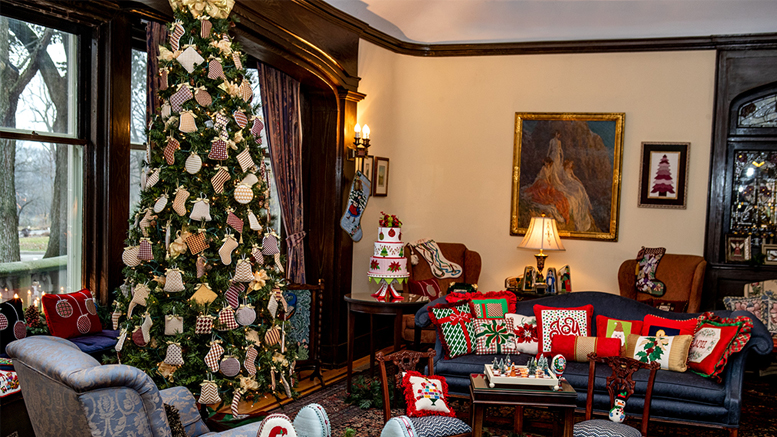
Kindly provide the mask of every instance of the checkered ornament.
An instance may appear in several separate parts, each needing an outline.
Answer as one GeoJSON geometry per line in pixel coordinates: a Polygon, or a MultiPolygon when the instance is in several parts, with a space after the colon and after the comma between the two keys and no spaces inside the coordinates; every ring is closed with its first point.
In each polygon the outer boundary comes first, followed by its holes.
{"type": "Polygon", "coordinates": [[[264,236],[263,240],[262,249],[262,254],[268,256],[274,255],[280,252],[277,239],[275,235],[269,233],[264,236]]]}
{"type": "Polygon", "coordinates": [[[196,255],[208,248],[208,245],[204,233],[199,232],[195,232],[188,237],[185,242],[189,248],[192,255],[196,255]]]}
{"type": "Polygon", "coordinates": [[[217,341],[211,342],[211,347],[209,351],[204,358],[204,361],[208,367],[213,373],[218,372],[219,368],[219,360],[224,352],[224,349],[217,341]]]}
{"type": "Polygon", "coordinates": [[[238,324],[235,318],[234,311],[229,307],[224,307],[219,313],[218,319],[221,327],[218,329],[221,331],[232,330],[238,328],[238,324]]]}
{"type": "Polygon", "coordinates": [[[182,277],[182,273],[180,269],[175,268],[171,269],[166,269],[166,280],[164,288],[164,292],[180,292],[185,290],[185,289],[182,277]]]}
{"type": "Polygon", "coordinates": [[[240,305],[236,312],[236,319],[239,324],[243,326],[247,326],[253,323],[256,319],[256,312],[253,306],[249,305],[240,305]]]}
{"type": "Polygon", "coordinates": [[[211,149],[207,157],[212,160],[216,160],[220,161],[228,159],[227,150],[227,146],[225,141],[221,138],[217,138],[212,141],[211,149]]]}
{"type": "Polygon", "coordinates": [[[139,246],[132,246],[130,247],[125,247],[122,255],[122,259],[125,264],[130,267],[134,267],[140,264],[140,261],[138,257],[139,246]]]}
{"type": "Polygon", "coordinates": [[[167,194],[164,194],[158,198],[154,205],[153,209],[155,213],[159,213],[162,212],[167,205],[168,201],[168,197],[167,194]]]}
{"type": "Polygon", "coordinates": [[[223,67],[221,63],[218,59],[214,58],[209,61],[208,74],[208,78],[213,79],[217,79],[222,78],[220,79],[226,80],[226,78],[223,71],[223,67]]]}
{"type": "Polygon", "coordinates": [[[196,319],[195,330],[195,334],[207,335],[212,333],[213,323],[213,316],[200,314],[196,319]]]}
{"type": "Polygon", "coordinates": [[[243,67],[239,52],[233,52],[232,55],[234,64],[236,68],[237,69],[242,71],[243,67]]]}
{"type": "Polygon", "coordinates": [[[179,343],[170,343],[167,349],[166,355],[164,361],[168,365],[180,366],[184,365],[181,347],[179,343]]]}
{"type": "Polygon", "coordinates": [[[176,112],[180,112],[184,103],[194,97],[188,85],[189,84],[182,84],[177,92],[173,94],[170,98],[170,103],[172,110],[176,112]]]}
{"type": "Polygon", "coordinates": [[[204,87],[198,87],[195,93],[195,99],[197,103],[204,107],[209,107],[212,103],[212,98],[211,96],[204,87]]]}
{"type": "Polygon", "coordinates": [[[153,253],[152,246],[148,238],[141,238],[137,258],[143,261],[148,261],[154,259],[153,253]]]}
{"type": "Polygon", "coordinates": [[[256,375],[257,370],[255,365],[255,361],[258,356],[257,350],[252,346],[247,349],[245,358],[244,362],[244,366],[247,372],[251,375],[256,375]]]}
{"type": "Polygon", "coordinates": [[[246,259],[241,259],[237,261],[235,273],[233,280],[237,282],[250,282],[254,280],[254,278],[250,261],[246,259]]]}
{"type": "Polygon", "coordinates": [[[243,233],[243,227],[244,223],[242,219],[241,219],[231,211],[229,211],[226,223],[234,229],[239,233],[243,233]]]}

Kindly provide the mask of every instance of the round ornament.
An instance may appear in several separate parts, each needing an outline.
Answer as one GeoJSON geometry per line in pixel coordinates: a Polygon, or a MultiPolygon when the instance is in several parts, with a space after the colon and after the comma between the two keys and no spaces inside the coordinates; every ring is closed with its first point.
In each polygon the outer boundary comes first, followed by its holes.
{"type": "Polygon", "coordinates": [[[8,320],[6,316],[2,314],[0,314],[0,330],[3,330],[7,328],[8,326],[8,320]]]}
{"type": "Polygon", "coordinates": [[[253,198],[253,193],[250,187],[246,185],[241,183],[235,189],[234,193],[234,197],[236,201],[242,204],[248,204],[253,198]]]}
{"type": "Polygon", "coordinates": [[[248,326],[256,320],[256,313],[253,306],[241,305],[236,312],[236,319],[239,324],[243,326],[248,326]]]}
{"type": "Polygon", "coordinates": [[[561,354],[557,354],[552,358],[551,365],[553,371],[558,375],[563,374],[567,364],[566,358],[561,354]]]}
{"type": "Polygon", "coordinates": [[[21,321],[17,321],[14,325],[13,332],[14,332],[14,336],[17,340],[22,339],[26,337],[26,328],[25,323],[21,321]]]}
{"type": "Polygon", "coordinates": [[[233,377],[240,373],[240,364],[238,360],[233,356],[227,356],[220,362],[220,370],[225,376],[229,377],[233,377]]]}
{"type": "Polygon", "coordinates": [[[88,333],[91,327],[91,322],[86,314],[83,314],[78,317],[77,322],[77,327],[78,331],[82,334],[84,334],[88,333]]]}
{"type": "Polygon", "coordinates": [[[63,318],[68,318],[74,313],[73,308],[71,304],[65,300],[60,299],[55,306],[56,311],[59,316],[63,318]]]}
{"type": "Polygon", "coordinates": [[[88,298],[85,300],[85,304],[87,312],[92,315],[97,315],[96,306],[93,299],[92,298],[88,298]]]}
{"type": "Polygon", "coordinates": [[[155,204],[153,209],[155,213],[159,213],[163,211],[166,206],[168,202],[168,195],[164,194],[158,198],[155,204]]]}
{"type": "Polygon", "coordinates": [[[192,152],[186,160],[185,163],[185,167],[186,171],[190,174],[195,174],[199,172],[202,166],[202,161],[198,154],[192,152]]]}

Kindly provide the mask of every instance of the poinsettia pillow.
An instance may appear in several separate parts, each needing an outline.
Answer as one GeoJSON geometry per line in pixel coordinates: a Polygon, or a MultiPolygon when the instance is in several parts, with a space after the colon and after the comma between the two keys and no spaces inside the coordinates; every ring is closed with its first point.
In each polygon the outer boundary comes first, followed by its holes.
{"type": "Polygon", "coordinates": [[[536,317],[517,314],[508,314],[504,317],[507,321],[509,329],[513,332],[514,336],[516,351],[520,353],[525,353],[533,355],[537,355],[539,341],[536,317]]]}
{"type": "Polygon", "coordinates": [[[426,376],[416,371],[407,371],[403,378],[403,385],[407,408],[407,415],[411,417],[434,416],[444,416],[455,417],[455,413],[450,407],[447,402],[448,392],[448,387],[444,377],[440,376],[426,376]]]}
{"type": "Polygon", "coordinates": [[[741,316],[734,319],[730,318],[721,318],[710,311],[699,317],[699,328],[694,336],[688,356],[688,367],[694,372],[703,376],[710,377],[720,382],[720,375],[724,369],[728,358],[731,354],[741,351],[750,338],[753,322],[749,317],[741,316]]]}
{"type": "Polygon", "coordinates": [[[431,320],[434,324],[444,349],[446,359],[451,359],[455,357],[472,353],[474,349],[475,331],[468,301],[464,301],[459,303],[441,303],[427,309],[431,320]]]}
{"type": "Polygon", "coordinates": [[[509,327],[506,319],[475,319],[473,323],[475,327],[476,346],[475,351],[477,355],[500,354],[516,353],[516,351],[513,331],[509,327]]]}
{"type": "Polygon", "coordinates": [[[89,290],[83,289],[77,292],[66,294],[45,294],[41,300],[49,330],[53,336],[64,338],[71,338],[91,333],[97,333],[102,331],[102,326],[96,310],[95,303],[89,290]]]}
{"type": "Polygon", "coordinates": [[[539,340],[539,353],[549,355],[551,352],[552,337],[557,334],[566,335],[586,336],[591,336],[591,320],[593,312],[593,306],[589,304],[584,306],[571,308],[557,308],[538,305],[534,305],[534,312],[538,322],[539,340]]]}

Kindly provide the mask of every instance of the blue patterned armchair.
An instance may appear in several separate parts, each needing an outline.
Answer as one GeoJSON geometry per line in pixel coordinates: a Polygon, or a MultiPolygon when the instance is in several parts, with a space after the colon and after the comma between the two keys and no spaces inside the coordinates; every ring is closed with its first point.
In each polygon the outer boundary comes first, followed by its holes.
{"type": "Polygon", "coordinates": [[[221,433],[211,433],[200,417],[194,397],[185,387],[177,387],[159,391],[149,376],[135,367],[123,365],[102,365],[95,359],[79,350],[72,342],[55,337],[34,336],[13,342],[7,346],[7,352],[13,359],[19,378],[24,400],[37,437],[56,436],[110,436],[155,437],[172,436],[162,404],[167,403],[177,408],[188,436],[201,436],[255,437],[259,426],[259,422],[221,433]]]}

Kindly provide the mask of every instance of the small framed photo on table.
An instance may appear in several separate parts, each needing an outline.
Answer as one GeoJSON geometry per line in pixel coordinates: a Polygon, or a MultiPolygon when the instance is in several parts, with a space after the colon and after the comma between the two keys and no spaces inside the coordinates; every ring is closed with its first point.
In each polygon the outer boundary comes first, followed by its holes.
{"type": "Polygon", "coordinates": [[[378,197],[387,196],[388,188],[389,164],[389,159],[382,157],[375,157],[374,159],[372,183],[373,191],[372,195],[378,197]]]}
{"type": "Polygon", "coordinates": [[[639,195],[638,206],[652,208],[668,208],[685,209],[687,204],[686,196],[687,192],[689,153],[690,143],[653,143],[643,142],[642,147],[640,173],[639,195]]]}
{"type": "Polygon", "coordinates": [[[533,266],[526,266],[524,272],[523,280],[522,291],[526,291],[530,292],[534,291],[535,281],[535,270],[533,266]]]}
{"type": "Polygon", "coordinates": [[[777,244],[764,244],[762,247],[762,252],[765,257],[764,262],[767,265],[777,265],[777,244]]]}
{"type": "Polygon", "coordinates": [[[726,262],[745,262],[751,259],[751,236],[733,235],[726,235],[726,262]]]}

